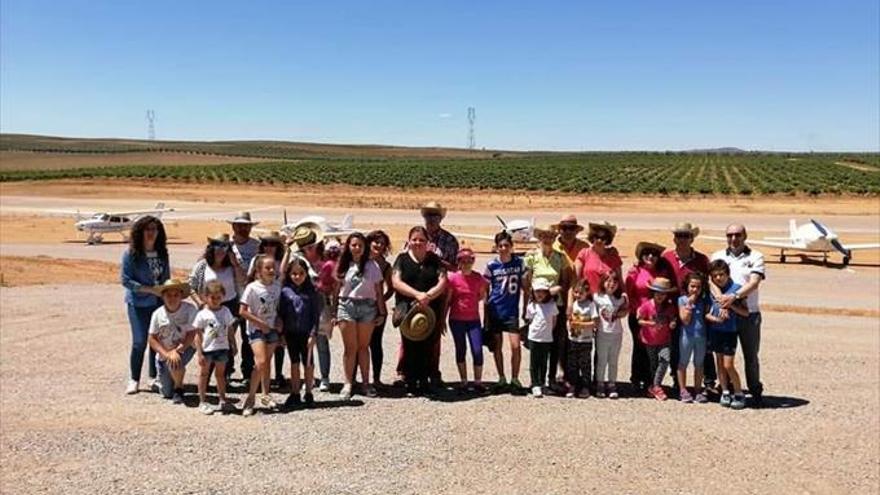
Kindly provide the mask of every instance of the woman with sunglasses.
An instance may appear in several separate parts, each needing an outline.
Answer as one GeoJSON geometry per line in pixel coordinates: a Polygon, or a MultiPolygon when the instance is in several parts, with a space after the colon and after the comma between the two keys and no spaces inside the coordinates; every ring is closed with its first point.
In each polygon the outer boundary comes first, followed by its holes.
{"type": "Polygon", "coordinates": [[[633,339],[630,382],[636,390],[642,392],[647,391],[649,386],[653,384],[649,357],[647,349],[639,337],[640,329],[636,315],[640,306],[652,298],[651,287],[655,278],[661,277],[671,280],[674,276],[666,261],[661,256],[665,248],[661,245],[651,242],[644,241],[638,243],[635,250],[635,265],[628,271],[625,281],[625,289],[630,306],[629,325],[633,339]]]}

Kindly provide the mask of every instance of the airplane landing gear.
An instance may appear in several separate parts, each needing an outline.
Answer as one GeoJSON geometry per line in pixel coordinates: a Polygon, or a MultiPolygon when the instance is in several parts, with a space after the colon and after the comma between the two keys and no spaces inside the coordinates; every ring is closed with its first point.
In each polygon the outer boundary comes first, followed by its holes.
{"type": "Polygon", "coordinates": [[[786,256],[784,250],[782,250],[780,251],[780,255],[779,257],[780,263],[785,263],[786,261],[786,256]]]}
{"type": "Polygon", "coordinates": [[[848,266],[851,260],[851,253],[849,252],[843,257],[842,261],[844,266],[848,266]]]}
{"type": "Polygon", "coordinates": [[[91,233],[86,241],[87,245],[92,245],[101,244],[103,240],[103,238],[101,234],[95,233],[91,233]]]}

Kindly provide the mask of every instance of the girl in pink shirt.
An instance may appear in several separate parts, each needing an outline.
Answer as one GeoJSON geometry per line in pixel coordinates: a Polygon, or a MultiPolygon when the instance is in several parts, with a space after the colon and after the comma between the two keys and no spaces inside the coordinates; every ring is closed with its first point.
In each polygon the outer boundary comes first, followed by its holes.
{"type": "Polygon", "coordinates": [[[461,379],[461,390],[467,389],[483,392],[482,377],[483,356],[482,349],[482,328],[478,304],[482,301],[485,305],[487,295],[488,283],[482,275],[473,271],[473,266],[475,259],[473,251],[468,248],[462,248],[457,255],[459,271],[448,274],[448,305],[449,325],[454,339],[456,362],[461,379]],[[472,387],[467,387],[466,355],[467,348],[466,339],[470,345],[474,371],[474,383],[472,387]]]}
{"type": "Polygon", "coordinates": [[[651,375],[653,379],[652,385],[647,392],[659,401],[665,401],[667,397],[661,385],[668,368],[671,359],[670,350],[671,335],[677,324],[676,320],[677,316],[676,306],[670,299],[670,294],[678,290],[668,278],[658,277],[651,282],[649,287],[652,297],[644,302],[637,310],[637,318],[640,329],[640,340],[648,353],[651,375]]]}

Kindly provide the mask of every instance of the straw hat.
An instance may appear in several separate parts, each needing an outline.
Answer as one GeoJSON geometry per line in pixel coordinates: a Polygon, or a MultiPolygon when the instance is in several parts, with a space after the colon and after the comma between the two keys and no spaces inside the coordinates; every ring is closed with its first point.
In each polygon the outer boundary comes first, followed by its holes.
{"type": "Polygon", "coordinates": [[[555,240],[557,233],[555,229],[555,225],[549,225],[551,226],[539,227],[534,227],[533,234],[536,238],[541,239],[545,237],[551,238],[555,240]]]}
{"type": "Polygon", "coordinates": [[[637,244],[635,250],[636,259],[641,260],[642,255],[645,250],[653,250],[657,252],[659,257],[665,250],[665,247],[659,244],[653,242],[647,241],[642,241],[637,244]]]}
{"type": "Polygon", "coordinates": [[[436,322],[436,316],[433,310],[429,307],[422,308],[417,304],[413,303],[401,322],[400,329],[403,336],[412,341],[423,341],[433,333],[436,322]]]}
{"type": "Polygon", "coordinates": [[[557,232],[561,231],[563,227],[570,226],[576,227],[576,231],[580,232],[584,230],[584,226],[579,224],[575,215],[571,214],[564,217],[557,223],[552,225],[551,228],[557,232]]]}
{"type": "Polygon", "coordinates": [[[675,292],[677,290],[669,279],[664,277],[655,277],[651,283],[648,287],[650,291],[665,293],[675,292]]]}
{"type": "Polygon", "coordinates": [[[188,282],[181,281],[180,279],[174,278],[167,280],[162,284],[152,288],[153,293],[161,297],[166,291],[175,289],[182,291],[182,297],[188,297],[191,292],[191,288],[188,282]]]}
{"type": "Polygon", "coordinates": [[[443,207],[438,203],[433,201],[427,203],[420,208],[420,212],[423,217],[427,214],[439,214],[441,217],[441,219],[445,218],[447,211],[447,209],[443,207]]]}
{"type": "Polygon", "coordinates": [[[685,233],[690,234],[694,239],[698,236],[700,232],[700,228],[691,224],[690,222],[681,222],[676,224],[672,231],[675,234],[681,233],[685,233]]]}
{"type": "Polygon", "coordinates": [[[543,278],[537,278],[532,285],[532,290],[534,291],[545,290],[549,291],[551,287],[550,282],[543,278]]]}
{"type": "Polygon", "coordinates": [[[588,232],[591,237],[600,231],[605,231],[610,233],[612,239],[616,236],[617,226],[606,221],[601,222],[603,223],[596,223],[590,222],[588,225],[588,232]]]}
{"type": "Polygon", "coordinates": [[[231,239],[228,233],[219,233],[212,236],[207,237],[208,243],[213,243],[224,244],[228,245],[231,244],[231,239]]]}
{"type": "Polygon", "coordinates": [[[239,212],[233,220],[227,222],[232,225],[237,224],[247,224],[253,226],[260,223],[257,221],[252,221],[251,217],[250,212],[241,211],[243,212],[239,212]]]}
{"type": "Polygon", "coordinates": [[[299,249],[321,242],[324,237],[323,231],[315,224],[308,222],[309,225],[305,224],[298,225],[289,239],[292,243],[299,249]]]}
{"type": "Polygon", "coordinates": [[[283,243],[284,239],[278,231],[272,230],[268,234],[259,236],[259,240],[263,242],[272,242],[283,243]]]}

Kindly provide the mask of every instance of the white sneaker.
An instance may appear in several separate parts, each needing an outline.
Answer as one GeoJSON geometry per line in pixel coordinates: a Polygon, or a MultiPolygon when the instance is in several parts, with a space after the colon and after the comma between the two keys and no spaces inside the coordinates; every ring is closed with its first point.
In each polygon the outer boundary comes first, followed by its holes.
{"type": "Polygon", "coordinates": [[[139,390],[139,382],[135,380],[131,379],[128,382],[125,393],[129,395],[137,394],[139,390]]]}
{"type": "Polygon", "coordinates": [[[331,389],[330,388],[329,380],[327,380],[321,379],[318,389],[319,391],[323,392],[327,392],[331,389]]]}
{"type": "Polygon", "coordinates": [[[352,386],[349,384],[345,384],[340,392],[340,396],[341,400],[345,400],[346,401],[351,399],[352,397],[352,386]]]}
{"type": "Polygon", "coordinates": [[[152,378],[149,384],[149,388],[152,392],[156,393],[159,393],[161,388],[161,384],[158,378],[152,378]]]}
{"type": "Polygon", "coordinates": [[[212,415],[215,411],[215,409],[209,404],[205,402],[204,402],[200,404],[199,408],[199,412],[205,415],[212,415]]]}
{"type": "Polygon", "coordinates": [[[543,395],[542,388],[538,386],[535,386],[531,389],[533,397],[539,398],[543,397],[543,395]]]}
{"type": "Polygon", "coordinates": [[[253,406],[244,406],[242,410],[242,416],[246,417],[253,416],[255,413],[253,406]]]}

